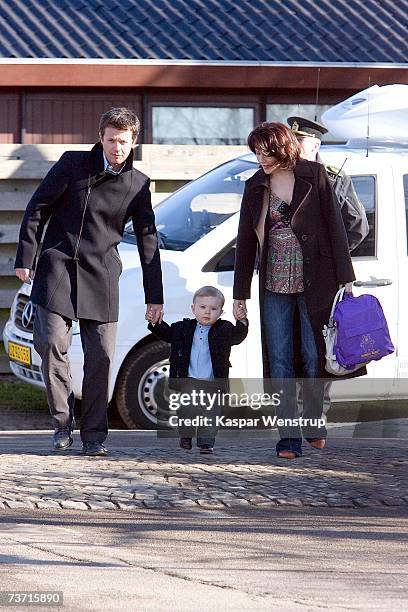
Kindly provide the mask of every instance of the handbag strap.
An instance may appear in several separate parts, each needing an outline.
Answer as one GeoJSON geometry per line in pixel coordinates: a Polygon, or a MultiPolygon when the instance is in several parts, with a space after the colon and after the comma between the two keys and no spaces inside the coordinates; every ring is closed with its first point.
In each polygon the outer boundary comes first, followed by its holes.
{"type": "Polygon", "coordinates": [[[333,326],[334,311],[337,304],[344,298],[345,288],[343,287],[338,290],[333,301],[333,302],[331,310],[329,322],[329,326],[333,326]]]}

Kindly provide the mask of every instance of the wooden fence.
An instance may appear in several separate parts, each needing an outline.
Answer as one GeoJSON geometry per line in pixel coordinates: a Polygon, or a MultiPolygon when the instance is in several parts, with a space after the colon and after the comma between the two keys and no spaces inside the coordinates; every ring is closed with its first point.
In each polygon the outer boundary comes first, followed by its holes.
{"type": "MultiPolygon", "coordinates": [[[[20,284],[14,273],[14,260],[20,225],[24,211],[31,195],[41,180],[65,150],[88,150],[91,145],[17,145],[0,145],[0,373],[9,372],[8,362],[1,339],[1,333],[8,317],[11,304],[20,284]]],[[[196,178],[208,170],[227,160],[247,152],[246,146],[192,146],[142,145],[136,151],[135,167],[151,177],[153,203],[156,204],[170,193],[187,182],[196,178]]]]}

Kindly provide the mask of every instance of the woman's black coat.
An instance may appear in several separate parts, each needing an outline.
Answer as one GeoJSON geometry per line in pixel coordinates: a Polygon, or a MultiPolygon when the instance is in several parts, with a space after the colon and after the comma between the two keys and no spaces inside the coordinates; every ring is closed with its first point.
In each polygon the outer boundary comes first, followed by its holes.
{"type": "MultiPolygon", "coordinates": [[[[121,240],[126,222],[131,218],[137,239],[143,274],[143,280],[146,303],[163,303],[161,269],[154,215],[152,208],[148,177],[133,168],[133,150],[129,156],[121,173],[115,176],[104,172],[103,147],[98,143],[89,151],[66,151],[43,180],[28,204],[21,227],[15,267],[36,269],[31,296],[33,302],[71,319],[85,318],[105,322],[118,321],[119,295],[118,282],[122,266],[116,247],[121,240]],[[37,254],[45,225],[49,219],[42,248],[37,261],[37,254]]],[[[135,287],[135,293],[140,289],[135,287]]]]}
{"type": "MultiPolygon", "coordinates": [[[[355,279],[347,241],[347,237],[338,203],[334,196],[324,167],[317,163],[300,159],[294,170],[295,181],[291,207],[291,226],[300,243],[303,255],[303,271],[304,293],[309,316],[313,330],[319,358],[319,376],[327,378],[331,377],[325,370],[325,346],[322,333],[323,326],[328,323],[332,303],[339,286],[355,279]]],[[[249,299],[256,257],[258,255],[259,279],[259,295],[264,373],[265,378],[271,377],[262,322],[266,266],[267,246],[266,238],[269,232],[269,176],[261,169],[246,182],[242,203],[237,241],[234,281],[234,299],[249,299]]],[[[295,361],[297,376],[302,376],[299,348],[299,327],[295,324],[295,361]]],[[[366,373],[364,367],[353,374],[345,376],[358,376],[366,373]]]]}

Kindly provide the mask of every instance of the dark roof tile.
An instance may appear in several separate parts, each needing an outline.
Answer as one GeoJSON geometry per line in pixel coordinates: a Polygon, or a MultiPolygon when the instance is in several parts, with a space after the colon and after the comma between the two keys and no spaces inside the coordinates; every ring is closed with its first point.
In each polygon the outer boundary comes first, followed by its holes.
{"type": "Polygon", "coordinates": [[[221,60],[265,61],[406,62],[408,54],[407,40],[408,20],[405,0],[367,0],[360,2],[319,0],[221,0],[112,0],[10,0],[0,3],[0,57],[93,58],[221,60]]]}

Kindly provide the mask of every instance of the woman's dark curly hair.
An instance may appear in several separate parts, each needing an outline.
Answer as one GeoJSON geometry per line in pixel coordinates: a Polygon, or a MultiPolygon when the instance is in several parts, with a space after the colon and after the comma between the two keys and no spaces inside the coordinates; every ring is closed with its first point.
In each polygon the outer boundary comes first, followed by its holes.
{"type": "Polygon", "coordinates": [[[272,156],[276,159],[278,167],[284,170],[293,169],[300,157],[300,146],[298,140],[289,127],[281,123],[275,122],[263,122],[254,129],[249,135],[247,141],[249,148],[254,154],[256,150],[267,156],[272,156]]]}

